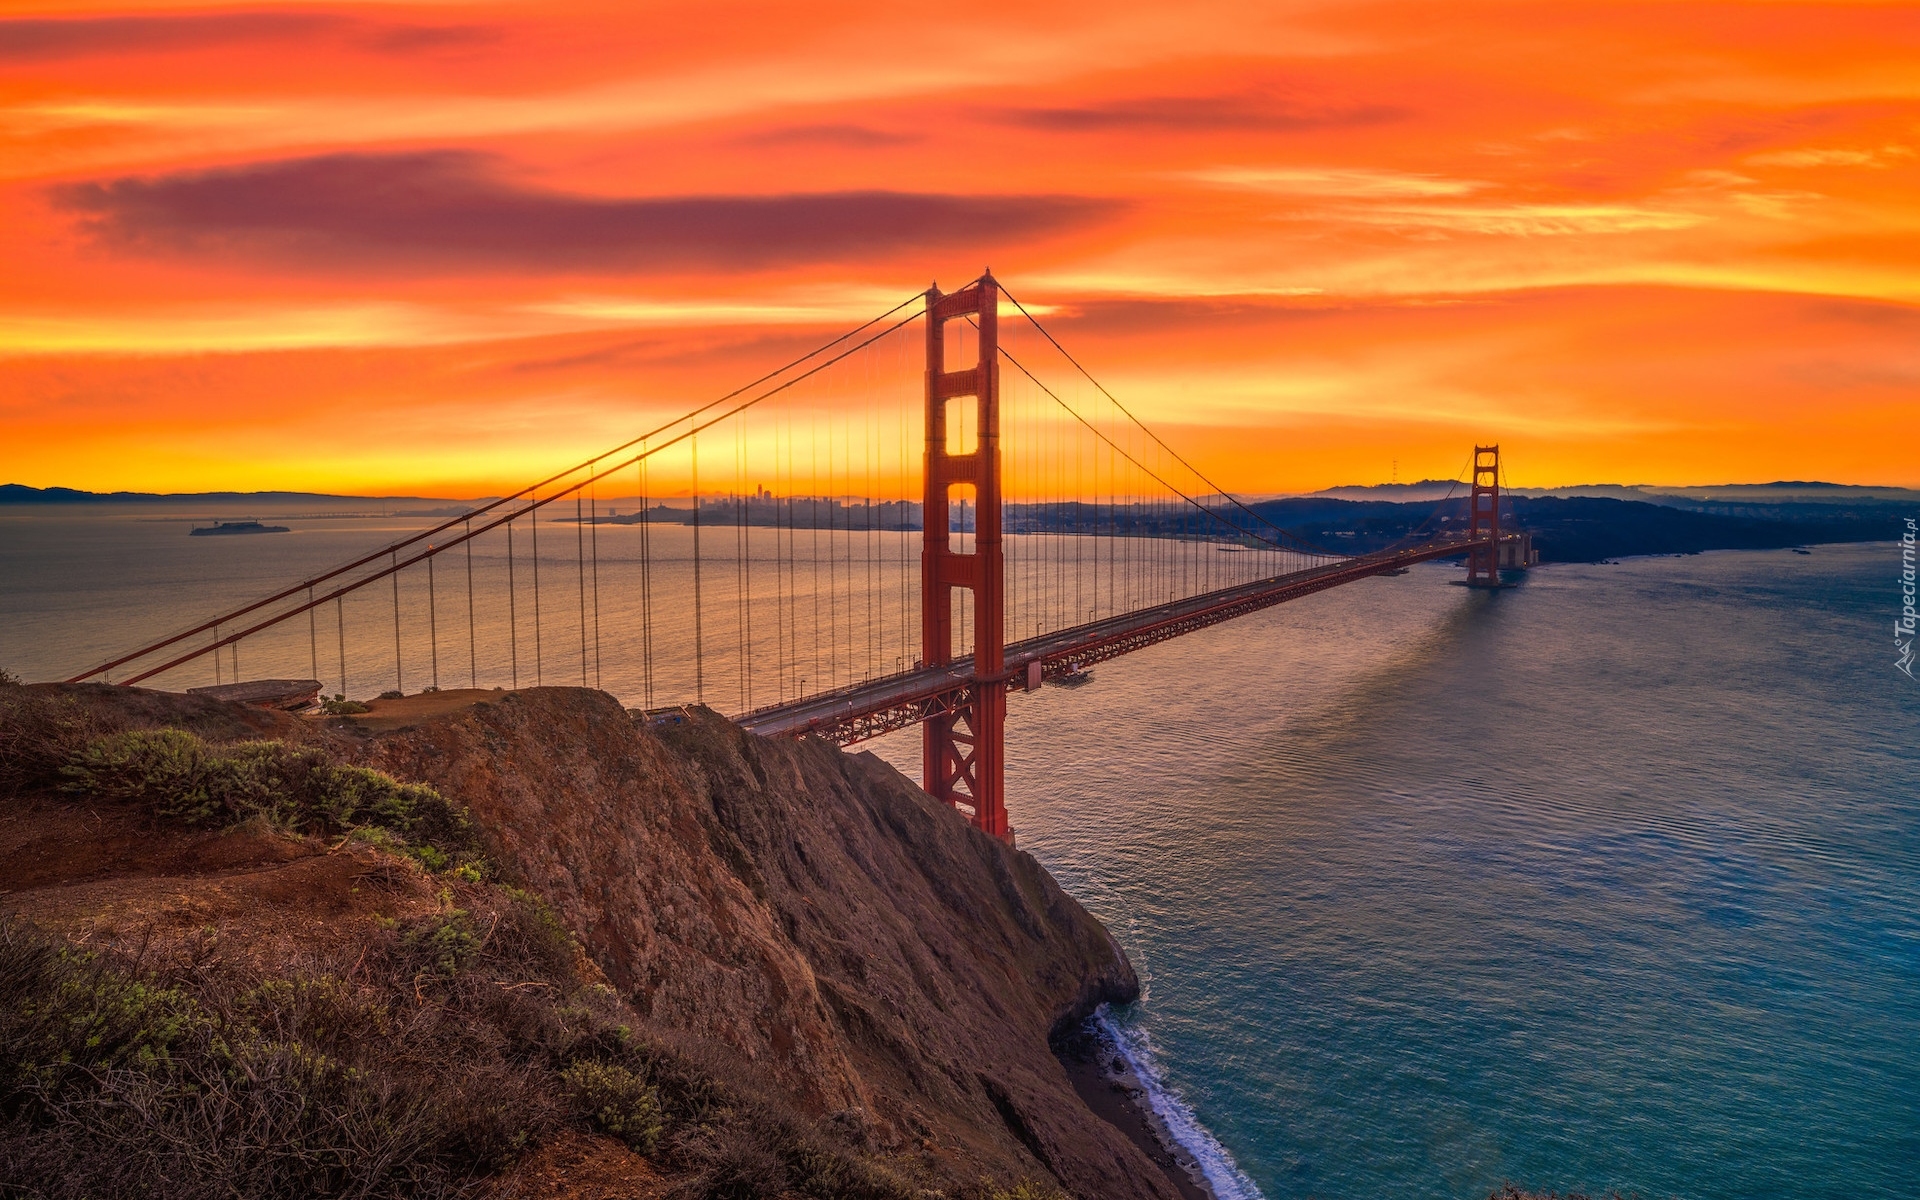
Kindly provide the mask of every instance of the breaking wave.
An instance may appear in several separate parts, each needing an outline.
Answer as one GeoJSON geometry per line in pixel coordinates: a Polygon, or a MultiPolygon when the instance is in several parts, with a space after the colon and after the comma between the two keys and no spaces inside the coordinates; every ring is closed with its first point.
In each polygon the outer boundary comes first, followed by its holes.
{"type": "Polygon", "coordinates": [[[1209,1188],[1219,1200],[1265,1200],[1258,1187],[1237,1164],[1230,1153],[1200,1121],[1193,1109],[1175,1092],[1160,1073],[1146,1031],[1122,1027],[1103,1004],[1096,1014],[1096,1021],[1144,1087],[1151,1108],[1177,1142],[1197,1162],[1209,1188]]]}

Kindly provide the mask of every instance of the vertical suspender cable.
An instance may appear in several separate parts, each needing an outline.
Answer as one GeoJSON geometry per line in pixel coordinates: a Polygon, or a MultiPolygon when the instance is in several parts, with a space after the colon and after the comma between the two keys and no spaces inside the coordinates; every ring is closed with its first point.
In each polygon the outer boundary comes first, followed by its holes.
{"type": "Polygon", "coordinates": [[[344,631],[344,597],[336,598],[336,614],[340,679],[340,695],[345,696],[348,689],[344,631]]]}
{"type": "Polygon", "coordinates": [[[704,679],[703,608],[700,527],[700,499],[698,477],[698,438],[696,432],[691,439],[691,485],[693,509],[692,519],[695,634],[696,701],[704,705],[704,679]]]}
{"type": "Polygon", "coordinates": [[[747,575],[746,514],[745,507],[744,430],[745,414],[736,419],[734,430],[735,450],[734,456],[735,482],[734,512],[735,520],[735,564],[734,579],[736,596],[735,621],[739,703],[743,712],[750,709],[748,686],[748,657],[750,653],[749,625],[747,575]]]}
{"type": "Polygon", "coordinates": [[[823,633],[820,622],[820,603],[819,500],[820,482],[818,458],[817,414],[809,407],[809,442],[811,455],[809,508],[811,589],[813,604],[813,620],[810,641],[813,647],[813,680],[820,680],[820,648],[823,633]]]}
{"type": "MultiPolygon", "coordinates": [[[[742,637],[746,648],[740,663],[747,708],[753,708],[754,696],[752,684],[751,657],[754,652],[751,567],[752,557],[752,524],[750,507],[754,496],[748,494],[743,498],[741,516],[741,585],[744,598],[742,608],[744,629],[742,637]]],[[[741,491],[746,494],[751,486],[755,495],[758,491],[751,478],[751,442],[747,428],[748,414],[741,416],[741,491]]]]}
{"type": "Polygon", "coordinates": [[[598,592],[597,519],[595,514],[598,494],[590,484],[589,493],[590,525],[589,529],[590,551],[592,559],[593,637],[594,684],[597,689],[602,686],[600,612],[598,592]]]}
{"type": "Polygon", "coordinates": [[[429,614],[432,686],[435,691],[439,690],[437,647],[437,616],[435,586],[435,555],[427,558],[429,586],[429,614]]]}
{"type": "MultiPolygon", "coordinates": [[[[391,575],[393,603],[396,680],[395,690],[404,692],[401,662],[401,633],[398,588],[398,570],[394,569],[391,575]]],[[[397,568],[397,552],[390,553],[390,565],[397,568]]]]}
{"type": "Polygon", "coordinates": [[[581,687],[587,686],[588,670],[587,639],[585,536],[582,511],[583,497],[576,491],[576,542],[578,589],[578,610],[580,634],[581,687]]]}
{"type": "Polygon", "coordinates": [[[473,592],[471,522],[469,518],[465,526],[468,536],[464,543],[466,560],[467,610],[469,622],[470,675],[470,687],[477,688],[477,640],[475,630],[474,598],[473,592]]]}
{"type": "Polygon", "coordinates": [[[1074,610],[1068,625],[1080,624],[1080,614],[1084,609],[1082,586],[1084,548],[1081,527],[1083,476],[1082,434],[1078,427],[1073,427],[1075,462],[1074,521],[1073,519],[1075,580],[1074,587],[1074,610]]]}
{"type": "MultiPolygon", "coordinates": [[[[874,521],[877,499],[874,475],[873,449],[874,423],[871,382],[867,390],[863,438],[863,461],[865,465],[866,483],[863,504],[866,518],[865,522],[866,594],[868,659],[865,672],[868,677],[883,673],[877,669],[877,656],[880,647],[876,640],[877,633],[883,643],[884,629],[876,630],[874,552],[876,534],[874,521]]],[[[879,614],[885,616],[883,606],[879,614]]]]}
{"type": "Polygon", "coordinates": [[[515,566],[513,546],[513,525],[511,521],[506,523],[507,538],[507,560],[509,591],[509,618],[511,677],[513,689],[518,690],[517,623],[517,594],[515,582],[515,566]]]}
{"type": "Polygon", "coordinates": [[[733,446],[731,457],[732,472],[726,512],[733,537],[733,549],[731,571],[734,600],[732,615],[735,644],[736,664],[742,668],[736,680],[736,702],[744,706],[744,647],[741,638],[744,623],[741,605],[741,539],[742,529],[740,511],[740,427],[737,418],[731,428],[733,446]]]}
{"type": "MultiPolygon", "coordinates": [[[[787,458],[788,526],[787,539],[788,605],[787,618],[788,674],[791,680],[797,681],[799,650],[797,623],[798,619],[797,516],[797,501],[798,491],[793,429],[793,405],[789,403],[784,406],[786,422],[785,446],[787,458]]],[[[794,696],[799,697],[798,684],[793,682],[794,696]]]]}
{"type": "MultiPolygon", "coordinates": [[[[540,584],[540,559],[538,547],[538,505],[530,505],[531,531],[531,557],[533,592],[533,627],[535,646],[536,687],[543,686],[543,651],[540,584]]],[[[537,502],[537,494],[533,497],[537,502]]]]}
{"type": "Polygon", "coordinates": [[[826,443],[828,451],[826,485],[828,496],[827,520],[828,590],[828,657],[826,686],[821,690],[831,690],[839,685],[839,592],[838,569],[839,553],[837,545],[839,497],[834,466],[835,451],[833,414],[829,410],[824,416],[826,443]]]}
{"type": "Polygon", "coordinates": [[[787,647],[786,628],[789,606],[789,582],[786,530],[783,525],[782,510],[784,506],[786,525],[791,523],[791,480],[781,477],[781,461],[780,410],[773,414],[772,469],[775,493],[773,518],[774,528],[776,586],[775,639],[776,680],[779,703],[787,701],[787,647]]]}
{"type": "Polygon", "coordinates": [[[310,585],[307,590],[309,607],[308,611],[310,627],[310,660],[311,678],[318,682],[319,676],[317,664],[317,618],[312,604],[314,588],[310,585]]]}
{"type": "Polygon", "coordinates": [[[638,464],[641,514],[641,580],[642,602],[642,642],[644,685],[647,708],[654,707],[653,634],[651,599],[650,511],[647,461],[643,457],[638,464]]]}
{"type": "Polygon", "coordinates": [[[897,388],[897,444],[896,467],[898,473],[896,523],[899,532],[896,541],[897,560],[896,567],[901,641],[900,666],[904,668],[912,651],[913,639],[913,625],[909,617],[907,547],[909,541],[908,526],[909,499],[907,458],[908,388],[897,388]]]}

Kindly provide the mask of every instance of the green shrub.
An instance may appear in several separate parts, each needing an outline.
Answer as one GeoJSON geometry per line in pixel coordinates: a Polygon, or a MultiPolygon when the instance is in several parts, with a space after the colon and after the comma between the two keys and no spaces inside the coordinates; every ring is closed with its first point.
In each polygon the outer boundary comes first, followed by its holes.
{"type": "Polygon", "coordinates": [[[0,797],[12,795],[29,788],[59,784],[60,768],[102,730],[97,714],[73,695],[38,687],[8,686],[0,689],[0,797]]]}
{"type": "Polygon", "coordinates": [[[137,804],[161,818],[197,825],[226,826],[257,816],[296,832],[327,834],[363,827],[381,828],[399,837],[402,849],[436,872],[470,862],[481,875],[472,824],[465,811],[426,785],[401,783],[376,770],[334,763],[324,751],[265,739],[212,747],[193,734],[175,729],[125,731],[93,738],[71,755],[62,770],[66,790],[116,802],[137,804]]]}
{"type": "Polygon", "coordinates": [[[246,1023],[268,1041],[285,1044],[333,1045],[343,1040],[386,1036],[393,1031],[390,1011],[385,1004],[362,997],[353,986],[337,976],[324,974],[310,977],[266,979],[240,993],[231,1005],[232,1016],[246,1023]]]}
{"type": "Polygon", "coordinates": [[[106,1068],[160,1069],[170,1063],[177,1046],[208,1031],[211,1022],[188,995],[107,969],[98,959],[36,935],[16,920],[0,918],[0,1111],[13,1111],[32,1088],[57,1087],[71,1075],[106,1068]]]}
{"type": "Polygon", "coordinates": [[[215,798],[205,745],[197,736],[178,729],[124,731],[96,738],[61,772],[70,777],[69,790],[82,791],[108,801],[141,804],[159,816],[197,824],[225,815],[222,800],[215,798]]]}
{"type": "Polygon", "coordinates": [[[466,910],[450,908],[440,913],[402,924],[399,944],[408,960],[420,970],[451,978],[467,966],[479,952],[481,941],[466,910]]]}
{"type": "Polygon", "coordinates": [[[169,986],[134,967],[74,949],[14,918],[0,917],[0,1196],[76,1200],[115,1196],[178,1200],[242,1196],[271,1200],[348,1195],[372,1198],[453,1197],[470,1192],[473,1179],[501,1166],[556,1128],[565,1110],[556,1071],[506,1060],[468,1015],[427,1001],[395,1020],[374,988],[332,975],[258,981],[246,988],[227,976],[190,971],[195,984],[169,986]]]}
{"type": "Polygon", "coordinates": [[[573,1063],[563,1071],[561,1077],[577,1110],[603,1132],[621,1139],[637,1151],[650,1155],[656,1152],[663,1130],[663,1114],[656,1089],[646,1084],[630,1070],[617,1065],[584,1060],[573,1063]]]}
{"type": "Polygon", "coordinates": [[[501,889],[506,900],[488,943],[488,956],[515,973],[540,978],[563,977],[572,974],[578,951],[573,936],[557,914],[543,899],[529,892],[509,886],[501,889]]]}
{"type": "Polygon", "coordinates": [[[0,916],[0,1197],[79,1200],[122,1195],[154,1200],[288,1200],[349,1195],[372,1200],[454,1200],[566,1124],[597,1129],[660,1161],[694,1195],[771,1197],[787,1193],[823,1200],[907,1200],[915,1192],[804,1119],[729,1082],[734,1068],[697,1044],[638,1036],[612,989],[585,984],[572,968],[577,951],[549,908],[529,894],[502,889],[475,898],[504,900],[493,923],[451,905],[424,919],[386,922],[366,943],[309,961],[299,974],[269,978],[198,948],[169,968],[77,949],[14,918],[0,916]]]}

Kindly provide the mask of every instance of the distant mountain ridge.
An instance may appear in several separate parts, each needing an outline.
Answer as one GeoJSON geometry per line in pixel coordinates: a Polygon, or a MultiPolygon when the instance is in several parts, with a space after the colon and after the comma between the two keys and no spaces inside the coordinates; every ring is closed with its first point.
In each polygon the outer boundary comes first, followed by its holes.
{"type": "MultiPolygon", "coordinates": [[[[1892,540],[1914,505],[1913,492],[1888,499],[1885,488],[1810,495],[1783,490],[1759,491],[1730,495],[1722,488],[1703,501],[1675,495],[1542,495],[1513,490],[1502,499],[1502,527],[1529,531],[1543,562],[1597,562],[1633,555],[1687,553],[1725,549],[1779,549],[1819,544],[1892,540]]],[[[1463,528],[1467,489],[1457,487],[1450,501],[1431,496],[1415,500],[1379,498],[1355,499],[1325,494],[1260,501],[1249,506],[1263,520],[1305,542],[1353,553],[1375,551],[1438,531],[1463,528]]]]}
{"type": "MultiPolygon", "coordinates": [[[[1843,484],[1819,481],[1778,481],[1763,483],[1731,483],[1711,485],[1581,484],[1544,488],[1503,488],[1510,495],[1534,497],[1599,497],[1683,506],[1716,501],[1760,502],[1874,500],[1920,500],[1920,490],[1889,486],[1843,484]]],[[[288,491],[157,493],[125,491],[98,492],[62,487],[37,488],[15,483],[0,484],[0,505],[46,503],[281,502],[356,502],[468,504],[490,501],[498,497],[458,498],[405,495],[376,496],[288,491]]],[[[1435,500],[1466,493],[1467,485],[1459,481],[1428,479],[1415,482],[1336,486],[1301,495],[1262,493],[1260,500],[1311,498],[1412,502],[1435,500]]]]}
{"type": "Polygon", "coordinates": [[[61,487],[39,488],[13,483],[0,484],[0,504],[69,503],[133,503],[239,501],[260,502],[312,502],[316,501],[365,503],[370,501],[447,504],[475,502],[442,497],[349,495],[292,491],[258,491],[254,492],[220,491],[185,493],[153,493],[122,491],[103,493],[61,487]]]}
{"type": "MultiPolygon", "coordinates": [[[[1684,507],[1710,502],[1825,503],[1870,500],[1920,500],[1920,490],[1891,486],[1845,484],[1817,481],[1776,481],[1764,483],[1731,483],[1707,485],[1673,485],[1590,483],[1540,488],[1502,487],[1505,494],[1539,498],[1607,498],[1684,507]]],[[[1468,489],[1466,482],[1429,479],[1403,484],[1343,485],[1306,494],[1310,498],[1412,502],[1444,499],[1448,494],[1463,495],[1468,489]]]]}

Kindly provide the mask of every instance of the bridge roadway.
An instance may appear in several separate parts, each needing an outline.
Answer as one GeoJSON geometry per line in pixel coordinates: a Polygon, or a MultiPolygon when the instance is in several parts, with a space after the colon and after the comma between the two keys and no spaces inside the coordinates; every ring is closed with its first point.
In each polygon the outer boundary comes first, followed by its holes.
{"type": "MultiPolygon", "coordinates": [[[[1002,680],[1015,692],[1026,690],[1032,664],[1040,664],[1042,678],[1052,677],[1303,596],[1419,563],[1460,554],[1472,544],[1466,538],[1446,538],[1408,549],[1365,555],[1158,605],[1007,645],[1002,680]]],[[[964,658],[938,667],[922,667],[789,703],[764,707],[734,718],[745,730],[766,736],[817,735],[848,745],[918,723],[958,706],[976,682],[972,659],[964,658]]]]}

